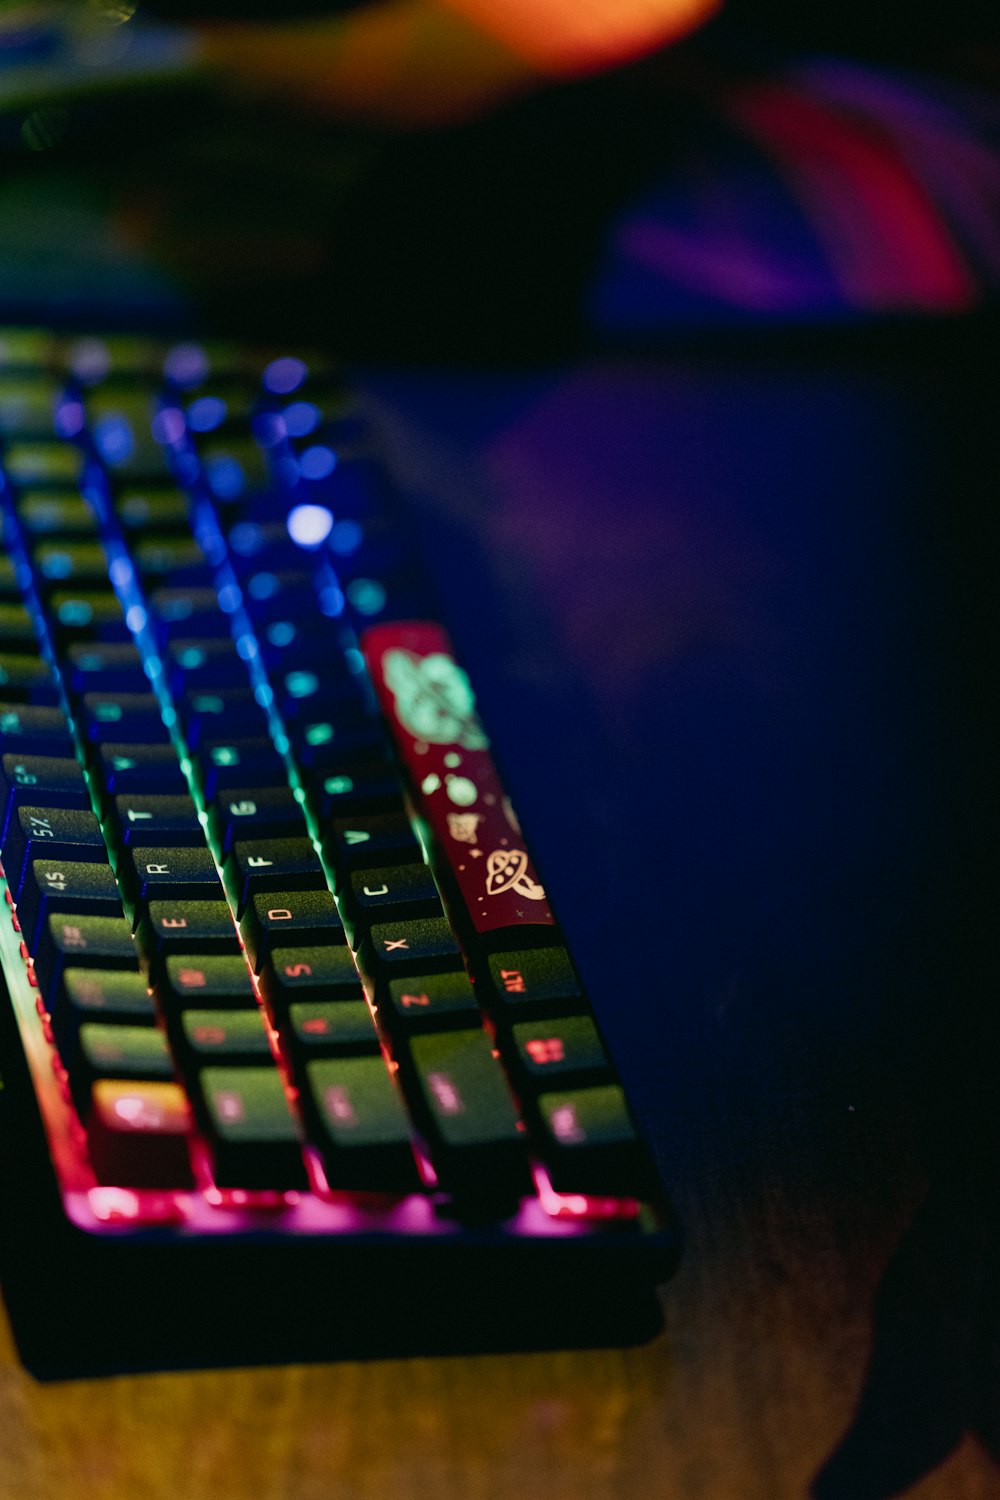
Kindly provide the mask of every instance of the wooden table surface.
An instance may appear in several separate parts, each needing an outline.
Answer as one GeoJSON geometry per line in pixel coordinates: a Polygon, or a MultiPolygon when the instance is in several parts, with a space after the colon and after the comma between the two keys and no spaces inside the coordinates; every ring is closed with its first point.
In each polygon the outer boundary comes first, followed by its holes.
{"type": "Polygon", "coordinates": [[[819,368],[615,368],[503,386],[401,376],[376,382],[375,402],[402,476],[426,505],[448,609],[467,650],[495,649],[480,692],[501,753],[578,957],[687,1234],[684,1261],[664,1294],[665,1332],[642,1348],[157,1374],[40,1385],[24,1372],[0,1323],[0,1495],[5,1500],[426,1500],[800,1500],[993,1500],[1000,1495],[1000,1353],[995,1028],[988,1024],[995,889],[980,877],[995,828],[988,757],[974,749],[988,722],[982,665],[996,640],[993,593],[997,381],[971,396],[961,360],[933,358],[907,372],[819,368]],[[585,699],[589,733],[570,738],[585,699]],[[550,797],[554,765],[568,795],[550,797]]]}

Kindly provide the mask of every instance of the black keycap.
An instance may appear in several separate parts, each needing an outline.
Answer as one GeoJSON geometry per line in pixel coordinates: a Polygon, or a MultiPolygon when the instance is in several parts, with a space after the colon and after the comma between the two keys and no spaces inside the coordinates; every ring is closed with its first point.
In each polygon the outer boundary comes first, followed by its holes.
{"type": "Polygon", "coordinates": [[[151,623],[161,647],[185,637],[216,637],[230,641],[230,619],[218,606],[215,588],[177,589],[163,587],[155,590],[149,597],[149,614],[151,623]]]}
{"type": "Polygon", "coordinates": [[[8,444],[5,451],[4,464],[8,474],[20,487],[47,486],[54,484],[76,484],[82,476],[84,456],[80,450],[54,438],[50,441],[16,441],[8,444]]]}
{"type": "Polygon", "coordinates": [[[235,903],[238,917],[242,916],[253,895],[262,891],[288,891],[326,888],[326,880],[320,860],[309,839],[261,839],[236,842],[227,859],[225,867],[226,882],[235,903]]]}
{"type": "Polygon", "coordinates": [[[189,1104],[181,1087],[174,1082],[100,1079],[94,1084],[85,1123],[90,1157],[98,1182],[118,1186],[158,1188],[186,1188],[193,1185],[188,1147],[192,1126],[189,1104]]]}
{"type": "Polygon", "coordinates": [[[187,1008],[210,1009],[258,1009],[249,973],[241,954],[228,955],[169,955],[155,980],[155,987],[164,1007],[174,1011],[187,1008]]]}
{"type": "Polygon", "coordinates": [[[105,842],[98,820],[92,812],[80,809],[44,807],[27,804],[15,809],[4,833],[3,860],[7,881],[15,895],[19,895],[28,862],[36,857],[60,860],[101,861],[105,855],[105,842]]]}
{"type": "Polygon", "coordinates": [[[14,704],[0,700],[0,750],[21,756],[34,754],[68,759],[75,757],[75,745],[67,725],[65,714],[58,708],[14,704]]]}
{"type": "Polygon", "coordinates": [[[38,650],[39,642],[32,616],[23,603],[0,603],[0,652],[30,654],[38,650]]]}
{"type": "Polygon", "coordinates": [[[203,847],[147,847],[125,850],[117,872],[134,904],[145,904],[153,900],[223,900],[224,894],[216,865],[210,851],[203,847]]]}
{"type": "Polygon", "coordinates": [[[47,997],[57,1040],[65,1033],[74,1034],[85,1021],[103,1021],[125,1024],[143,1025],[155,1022],[157,1012],[154,999],[148,989],[144,976],[133,970],[83,969],[71,967],[64,969],[61,983],[54,998],[47,997]]]}
{"type": "Polygon", "coordinates": [[[189,690],[178,702],[186,742],[191,750],[196,750],[203,741],[218,741],[225,736],[244,738],[267,738],[269,734],[267,715],[250,686],[189,690]]]}
{"type": "Polygon", "coordinates": [[[229,788],[215,799],[210,816],[210,825],[215,839],[224,852],[228,852],[235,840],[283,838],[303,838],[308,835],[302,806],[288,786],[229,788]]]}
{"type": "Polygon", "coordinates": [[[108,795],[157,793],[167,795],[185,795],[189,789],[174,747],[168,744],[134,744],[116,741],[95,746],[92,763],[108,795]]]}
{"type": "Polygon", "coordinates": [[[396,977],[455,969],[461,967],[461,956],[450,927],[443,918],[424,918],[405,922],[373,925],[363,939],[358,954],[363,970],[376,980],[387,982],[396,977]]]}
{"type": "Polygon", "coordinates": [[[67,655],[70,692],[79,695],[92,692],[111,692],[140,693],[148,691],[148,683],[141,655],[133,643],[76,643],[70,647],[67,655]]]}
{"type": "Polygon", "coordinates": [[[221,691],[246,688],[249,682],[247,664],[239,655],[235,643],[228,634],[224,636],[199,638],[184,635],[171,641],[166,651],[166,665],[171,692],[176,699],[187,693],[221,691]]]}
{"type": "Polygon", "coordinates": [[[51,626],[58,641],[66,645],[74,642],[93,641],[128,643],[131,637],[119,600],[112,591],[108,590],[59,590],[52,593],[49,601],[51,626]]]}
{"type": "Polygon", "coordinates": [[[338,765],[349,759],[363,759],[376,752],[383,741],[383,729],[375,722],[338,723],[335,714],[328,717],[292,720],[287,723],[288,734],[297,760],[305,774],[324,774],[330,764],[338,765]]]}
{"type": "Polygon", "coordinates": [[[408,1118],[398,1092],[380,1056],[327,1058],[307,1063],[303,1101],[322,1155],[326,1176],[331,1187],[386,1192],[403,1192],[418,1186],[408,1118]]]}
{"type": "Polygon", "coordinates": [[[404,814],[383,814],[354,819],[339,819],[334,823],[330,840],[331,855],[338,868],[347,871],[413,862],[422,862],[422,853],[416,836],[404,814]]]}
{"type": "Polygon", "coordinates": [[[43,922],[39,931],[34,965],[40,991],[49,1007],[56,1005],[60,979],[67,968],[86,968],[135,972],[138,967],[138,956],[128,923],[116,917],[95,917],[52,914],[43,922]]]}
{"type": "Polygon", "coordinates": [[[608,1081],[611,1075],[611,1066],[592,1019],[585,1015],[574,1015],[547,1020],[521,1022],[513,1026],[508,1053],[513,1071],[523,1087],[534,1091],[608,1081]]]}
{"type": "Polygon", "coordinates": [[[50,807],[74,808],[85,811],[90,809],[90,799],[82,768],[75,759],[29,755],[7,754],[0,757],[0,830],[5,828],[13,808],[29,804],[50,807]]]}
{"type": "Polygon", "coordinates": [[[59,706],[59,689],[49,665],[35,654],[21,654],[1,653],[0,658],[0,692],[6,702],[52,707],[59,706]]]}
{"type": "Polygon", "coordinates": [[[108,577],[108,564],[104,550],[97,541],[78,541],[61,539],[37,542],[32,549],[32,562],[37,586],[42,594],[47,594],[56,589],[76,589],[87,590],[106,586],[108,577]]]}
{"type": "Polygon", "coordinates": [[[56,860],[46,858],[29,860],[17,902],[17,914],[23,938],[30,952],[34,952],[39,926],[51,913],[124,918],[120,894],[110,866],[105,862],[98,863],[56,860]]]}
{"type": "Polygon", "coordinates": [[[307,1000],[353,1000],[362,996],[362,986],[349,949],[345,946],[274,948],[260,974],[261,991],[275,1015],[280,1019],[286,1015],[292,1003],[307,1000]]]}
{"type": "Polygon", "coordinates": [[[214,579],[212,565],[198,542],[191,536],[145,534],[138,537],[133,550],[133,560],[146,588],[150,589],[165,584],[173,587],[210,588],[214,579]]]}
{"type": "Polygon", "coordinates": [[[306,1177],[300,1149],[302,1129],[291,1111],[281,1076],[275,1066],[266,1064],[253,1067],[205,1068],[198,1077],[199,1091],[204,1104],[204,1120],[212,1149],[214,1178],[219,1187],[273,1189],[305,1188],[306,1177]]]}
{"type": "Polygon", "coordinates": [[[489,959],[482,987],[496,1014],[513,1020],[532,1015],[558,1015],[580,1010],[581,989],[568,955],[564,948],[540,948],[536,949],[493,954],[489,959]]]}
{"type": "Polygon", "coordinates": [[[385,988],[384,996],[379,1006],[380,1021],[396,1035],[419,1031],[445,1029],[467,1029],[480,1023],[480,1011],[475,992],[465,972],[461,969],[443,973],[422,974],[408,979],[392,979],[385,988]]]}
{"type": "Polygon", "coordinates": [[[271,1052],[264,1020],[258,1007],[252,1009],[226,1010],[186,1010],[181,1013],[178,1038],[187,1058],[196,1066],[224,1063],[242,1063],[270,1060],[271,1052]]]}
{"type": "Polygon", "coordinates": [[[81,704],[84,735],[91,742],[127,742],[135,744],[163,744],[169,742],[169,732],[162,718],[160,704],[152,693],[101,692],[84,693],[81,704]]]}
{"type": "Polygon", "coordinates": [[[425,864],[413,864],[353,872],[343,892],[345,907],[355,931],[374,922],[406,921],[412,918],[443,916],[442,904],[432,873],[425,864]]]}
{"type": "Polygon", "coordinates": [[[96,536],[98,527],[96,516],[85,500],[74,490],[55,489],[51,490],[40,489],[17,499],[17,510],[20,523],[30,537],[57,536],[61,538],[87,538],[96,536]]]}
{"type": "MultiPolygon", "coordinates": [[[[13,558],[4,553],[0,553],[0,601],[7,603],[21,603],[21,590],[18,580],[18,568],[13,558]]],[[[2,427],[2,419],[0,419],[0,427],[2,427]]]]}
{"type": "Polygon", "coordinates": [[[79,1111],[84,1115],[94,1082],[99,1078],[137,1080],[172,1080],[175,1074],[174,1062],[164,1033],[156,1026],[119,1025],[88,1022],[81,1026],[75,1050],[69,1059],[62,1058],[69,1071],[71,1089],[79,1111]]]}
{"type": "Polygon", "coordinates": [[[89,1022],[105,1024],[151,1027],[157,1023],[157,1008],[141,974],[132,971],[92,970],[66,968],[53,996],[46,998],[54,1036],[61,1057],[67,1065],[74,1056],[80,1027],[89,1022]]]}
{"type": "Polygon", "coordinates": [[[340,1056],[374,1054],[380,1053],[379,1040],[368,1004],[363,1000],[296,1002],[289,1007],[287,1037],[293,1053],[300,1062],[323,1056],[340,1056]]]}
{"type": "Polygon", "coordinates": [[[381,760],[340,767],[324,775],[311,774],[307,781],[310,801],[322,828],[338,820],[350,824],[350,820],[378,812],[394,812],[398,818],[404,816],[399,779],[391,765],[381,760]]]}
{"type": "Polygon", "coordinates": [[[114,797],[113,808],[121,842],[126,846],[145,847],[152,845],[167,846],[203,846],[205,840],[196,805],[189,795],[160,795],[135,793],[114,797]]]}
{"type": "Polygon", "coordinates": [[[224,789],[248,785],[263,786],[287,785],[287,767],[270,740],[262,737],[235,738],[223,741],[206,741],[199,749],[196,755],[205,802],[211,804],[224,789]]]}
{"type": "Polygon", "coordinates": [[[412,1038],[405,1072],[412,1094],[417,1117],[427,1137],[436,1171],[444,1185],[462,1194],[529,1191],[524,1142],[513,1100],[485,1032],[478,1029],[424,1034],[412,1038]]]}
{"type": "Polygon", "coordinates": [[[641,1196],[649,1187],[648,1170],[620,1087],[608,1084],[595,1087],[542,1094],[537,1103],[541,1121],[540,1148],[554,1188],[559,1192],[621,1196],[641,1196]]]}
{"type": "Polygon", "coordinates": [[[253,895],[245,908],[240,925],[241,936],[255,971],[260,972],[272,945],[276,944],[282,947],[295,943],[311,946],[346,943],[346,935],[334,898],[327,888],[319,890],[258,892],[253,895]]]}
{"type": "Polygon", "coordinates": [[[175,901],[156,900],[150,902],[137,928],[137,940],[144,956],[148,961],[173,954],[238,954],[238,940],[228,902],[220,900],[175,901]]]}
{"type": "Polygon", "coordinates": [[[170,485],[135,488],[127,487],[122,489],[115,503],[115,510],[125,531],[141,533],[153,529],[161,533],[172,531],[187,534],[190,527],[188,498],[183,492],[170,485]]]}

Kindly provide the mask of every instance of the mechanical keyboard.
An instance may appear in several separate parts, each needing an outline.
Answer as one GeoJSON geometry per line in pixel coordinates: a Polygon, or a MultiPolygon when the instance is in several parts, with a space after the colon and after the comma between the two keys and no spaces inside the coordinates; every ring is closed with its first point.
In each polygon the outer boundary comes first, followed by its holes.
{"type": "Polygon", "coordinates": [[[332,361],[234,345],[0,330],[0,844],[7,914],[0,922],[0,1273],[22,1359],[40,1375],[164,1366],[635,1341],[659,1326],[654,1289],[676,1262],[677,1232],[475,710],[473,691],[441,624],[395,497],[340,370],[332,361]]]}

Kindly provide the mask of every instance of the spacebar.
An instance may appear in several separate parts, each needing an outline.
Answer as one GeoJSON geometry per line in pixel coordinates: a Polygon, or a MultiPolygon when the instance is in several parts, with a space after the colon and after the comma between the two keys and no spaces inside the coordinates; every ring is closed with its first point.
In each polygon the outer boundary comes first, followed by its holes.
{"type": "Polygon", "coordinates": [[[400,759],[406,771],[417,810],[431,828],[437,856],[445,860],[475,933],[484,939],[541,936],[555,925],[552,913],[490,753],[489,744],[475,711],[474,698],[467,676],[455,660],[449,637],[437,623],[410,621],[374,626],[363,635],[360,645],[400,759]]]}

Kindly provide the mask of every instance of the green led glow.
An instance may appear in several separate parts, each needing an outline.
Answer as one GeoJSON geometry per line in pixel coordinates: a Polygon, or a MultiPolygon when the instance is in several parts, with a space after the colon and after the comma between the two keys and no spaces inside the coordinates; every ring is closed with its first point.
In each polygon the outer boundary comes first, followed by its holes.
{"type": "Polygon", "coordinates": [[[288,673],[285,679],[286,688],[291,697],[299,699],[308,697],[317,693],[320,685],[319,679],[314,673],[303,670],[299,670],[288,673]]]}
{"type": "Polygon", "coordinates": [[[334,730],[332,724],[324,722],[307,725],[305,732],[306,743],[312,746],[318,746],[330,743],[334,736],[334,730]]]}
{"type": "Polygon", "coordinates": [[[324,784],[324,790],[327,794],[335,796],[349,795],[354,788],[354,780],[350,776],[344,775],[326,777],[324,784]]]}

